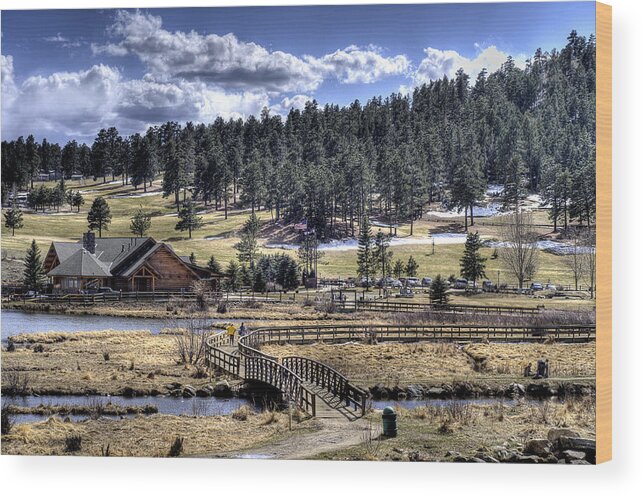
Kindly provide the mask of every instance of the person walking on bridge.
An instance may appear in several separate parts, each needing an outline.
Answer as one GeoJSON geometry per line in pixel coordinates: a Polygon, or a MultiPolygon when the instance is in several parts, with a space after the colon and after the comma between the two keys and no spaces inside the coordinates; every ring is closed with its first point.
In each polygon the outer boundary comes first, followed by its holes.
{"type": "Polygon", "coordinates": [[[232,346],[234,345],[234,339],[236,331],[236,327],[231,323],[226,329],[229,340],[229,345],[232,346]]]}

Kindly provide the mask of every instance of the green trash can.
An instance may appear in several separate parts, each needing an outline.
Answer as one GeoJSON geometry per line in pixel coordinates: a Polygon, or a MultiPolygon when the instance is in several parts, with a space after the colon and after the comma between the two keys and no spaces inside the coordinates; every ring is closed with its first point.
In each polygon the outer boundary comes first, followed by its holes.
{"type": "Polygon", "coordinates": [[[397,415],[395,411],[392,407],[385,407],[382,414],[383,430],[383,435],[387,437],[397,437],[397,415]]]}

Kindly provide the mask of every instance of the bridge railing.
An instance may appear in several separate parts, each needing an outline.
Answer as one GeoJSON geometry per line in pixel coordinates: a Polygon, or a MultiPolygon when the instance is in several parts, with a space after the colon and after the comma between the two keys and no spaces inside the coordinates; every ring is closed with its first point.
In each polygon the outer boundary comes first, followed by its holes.
{"type": "Polygon", "coordinates": [[[433,312],[444,314],[465,314],[488,315],[537,315],[544,309],[536,307],[516,307],[463,305],[451,304],[441,305],[429,303],[415,303],[404,301],[360,300],[354,301],[341,301],[337,302],[342,308],[365,311],[396,312],[410,313],[433,312]]]}
{"type": "Polygon", "coordinates": [[[315,394],[304,386],[304,380],[293,371],[273,360],[258,356],[245,357],[245,378],[248,380],[254,380],[269,384],[279,390],[291,401],[300,408],[314,417],[316,414],[316,401],[315,394]]]}
{"type": "Polygon", "coordinates": [[[225,332],[220,332],[210,337],[206,342],[206,363],[208,366],[218,368],[234,375],[238,376],[240,372],[240,359],[239,357],[223,351],[220,347],[225,345],[227,337],[225,332]]]}
{"type": "Polygon", "coordinates": [[[290,356],[282,359],[283,366],[294,372],[306,381],[326,390],[341,401],[346,403],[346,406],[352,406],[354,410],[359,410],[361,415],[365,415],[368,393],[361,389],[351,384],[347,378],[333,368],[314,360],[297,356],[290,356]]]}
{"type": "Polygon", "coordinates": [[[501,342],[538,341],[550,338],[563,342],[585,342],[595,340],[596,332],[595,325],[526,326],[447,325],[315,325],[311,326],[299,326],[260,328],[240,340],[246,350],[243,352],[249,356],[255,355],[275,359],[259,351],[260,345],[285,343],[298,344],[309,344],[315,342],[343,342],[355,340],[400,341],[452,341],[456,340],[479,341],[487,340],[501,342]]]}

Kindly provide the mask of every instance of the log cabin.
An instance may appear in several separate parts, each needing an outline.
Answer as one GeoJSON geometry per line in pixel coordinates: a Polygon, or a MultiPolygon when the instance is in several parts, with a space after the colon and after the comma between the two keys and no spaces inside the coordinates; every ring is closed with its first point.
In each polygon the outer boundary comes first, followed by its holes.
{"type": "Polygon", "coordinates": [[[177,255],[168,243],[158,242],[150,237],[115,237],[97,238],[93,232],[86,232],[80,242],[52,242],[43,263],[45,271],[54,292],[78,292],[108,287],[115,290],[130,291],[171,291],[188,290],[199,280],[212,280],[215,275],[209,270],[191,263],[188,258],[177,255]]]}

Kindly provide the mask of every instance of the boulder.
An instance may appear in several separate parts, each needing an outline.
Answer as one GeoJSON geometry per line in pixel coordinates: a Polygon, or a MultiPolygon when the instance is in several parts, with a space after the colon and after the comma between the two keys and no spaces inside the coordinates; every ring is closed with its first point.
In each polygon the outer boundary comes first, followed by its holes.
{"type": "Polygon", "coordinates": [[[529,456],[522,455],[518,455],[515,460],[515,462],[512,459],[512,462],[517,463],[530,464],[535,464],[542,463],[543,459],[535,455],[527,455],[529,456]]]}
{"type": "Polygon", "coordinates": [[[387,399],[389,396],[389,392],[387,387],[381,384],[377,384],[377,385],[371,387],[369,390],[373,398],[378,399],[387,399]]]}
{"type": "Polygon", "coordinates": [[[585,460],[586,456],[585,452],[580,451],[570,450],[566,450],[561,452],[568,464],[575,460],[585,460]]]}
{"type": "Polygon", "coordinates": [[[183,387],[182,392],[182,396],[185,398],[193,397],[196,396],[196,390],[193,386],[187,385],[183,387]]]}
{"type": "Polygon", "coordinates": [[[429,398],[444,398],[448,397],[447,392],[444,388],[440,387],[430,387],[426,392],[426,396],[429,398]]]}
{"type": "Polygon", "coordinates": [[[549,383],[545,382],[540,383],[533,383],[528,385],[526,389],[526,393],[531,396],[538,398],[545,398],[557,395],[557,390],[552,388],[549,383]]]}
{"type": "Polygon", "coordinates": [[[577,465],[591,465],[593,464],[585,460],[573,460],[568,464],[577,465]]]}
{"type": "Polygon", "coordinates": [[[199,387],[196,391],[196,396],[199,397],[207,397],[211,396],[212,392],[204,387],[200,388],[199,387]]]}
{"type": "Polygon", "coordinates": [[[214,389],[212,395],[219,398],[229,398],[233,396],[233,392],[232,389],[227,381],[220,381],[215,384],[214,389]]]}
{"type": "Polygon", "coordinates": [[[586,460],[590,463],[595,463],[596,451],[596,441],[592,439],[568,437],[561,437],[558,439],[557,446],[558,450],[563,452],[567,450],[578,451],[584,452],[586,456],[586,460]]]}
{"type": "Polygon", "coordinates": [[[512,383],[506,388],[504,392],[505,396],[512,397],[519,397],[524,396],[526,392],[525,387],[521,384],[516,383],[512,383]]]}
{"type": "Polygon", "coordinates": [[[555,443],[562,437],[573,438],[578,438],[581,436],[574,431],[564,428],[555,428],[549,430],[547,434],[547,438],[550,442],[555,443]]]}
{"type": "Polygon", "coordinates": [[[522,452],[526,455],[535,455],[539,457],[547,457],[551,453],[553,445],[549,440],[545,439],[532,439],[527,442],[522,452]]]}
{"type": "Polygon", "coordinates": [[[178,397],[182,396],[183,392],[182,388],[176,388],[178,389],[174,389],[169,392],[170,396],[174,397],[178,397]]]}
{"type": "Polygon", "coordinates": [[[406,389],[406,391],[407,397],[412,398],[422,398],[424,395],[424,390],[422,386],[420,385],[409,385],[406,389]]]}

